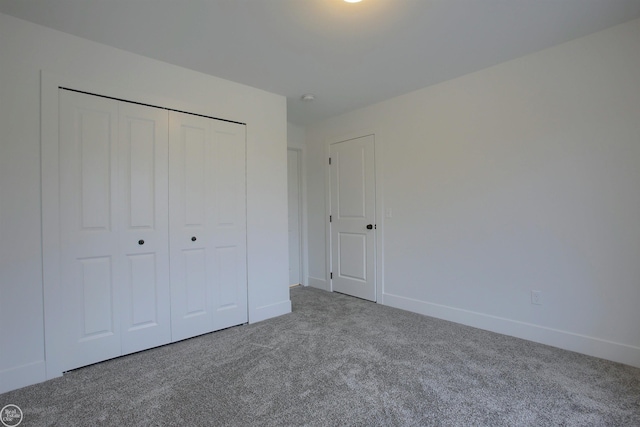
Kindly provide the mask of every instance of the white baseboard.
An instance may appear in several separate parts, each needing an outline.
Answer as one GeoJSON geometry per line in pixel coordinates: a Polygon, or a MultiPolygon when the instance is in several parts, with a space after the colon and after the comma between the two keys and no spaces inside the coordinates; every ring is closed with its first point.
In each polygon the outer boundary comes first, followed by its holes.
{"type": "Polygon", "coordinates": [[[383,300],[385,305],[482,329],[552,346],[640,368],[640,347],[637,347],[570,332],[485,314],[437,304],[391,294],[384,294],[383,300]]]}
{"type": "Polygon", "coordinates": [[[1,371],[0,372],[0,393],[3,393],[30,385],[45,381],[46,379],[46,370],[45,361],[39,361],[1,371]]]}
{"type": "Polygon", "coordinates": [[[312,287],[321,289],[326,291],[330,291],[329,286],[329,284],[327,280],[314,277],[310,276],[308,276],[308,285],[312,287]]]}
{"type": "Polygon", "coordinates": [[[271,318],[286,314],[291,312],[291,301],[288,299],[283,301],[276,303],[255,308],[252,312],[249,313],[249,323],[254,323],[271,318]]]}

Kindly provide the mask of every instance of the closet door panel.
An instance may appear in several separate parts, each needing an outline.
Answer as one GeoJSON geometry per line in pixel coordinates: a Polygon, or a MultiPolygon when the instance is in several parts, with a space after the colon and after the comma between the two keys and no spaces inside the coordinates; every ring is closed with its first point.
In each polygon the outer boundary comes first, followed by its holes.
{"type": "Polygon", "coordinates": [[[182,252],[182,262],[184,266],[184,290],[186,295],[184,311],[185,317],[191,318],[198,316],[206,316],[208,309],[207,299],[208,295],[207,288],[207,267],[206,250],[202,248],[196,249],[184,249],[182,252]]]}
{"type": "Polygon", "coordinates": [[[127,354],[171,342],[168,228],[168,112],[161,109],[123,102],[119,105],[119,175],[120,179],[119,194],[120,207],[119,216],[121,223],[119,240],[121,263],[123,267],[121,301],[122,353],[127,354]]]}
{"type": "Polygon", "coordinates": [[[66,90],[59,90],[59,144],[60,300],[65,302],[57,324],[48,326],[53,332],[55,344],[48,349],[64,371],[182,339],[247,322],[246,193],[245,126],[66,90]]]}
{"type": "Polygon", "coordinates": [[[214,277],[212,299],[211,303],[214,311],[214,328],[219,329],[248,322],[247,303],[246,236],[246,185],[245,126],[233,123],[211,120],[213,143],[215,153],[212,163],[214,186],[212,195],[214,214],[212,228],[212,244],[215,249],[214,277]]]}
{"type": "Polygon", "coordinates": [[[186,114],[170,112],[170,210],[172,313],[173,341],[247,322],[246,224],[245,126],[186,114]]]}
{"type": "Polygon", "coordinates": [[[211,160],[213,152],[210,142],[211,132],[209,120],[205,118],[181,113],[170,112],[170,174],[170,201],[169,205],[170,219],[170,243],[172,318],[172,340],[176,341],[212,331],[213,316],[210,303],[212,275],[211,269],[212,257],[209,243],[211,231],[212,200],[209,196],[211,189],[211,160]]]}
{"type": "Polygon", "coordinates": [[[117,189],[118,148],[117,135],[118,105],[116,101],[60,90],[59,94],[60,110],[59,134],[60,232],[60,290],[65,306],[58,325],[49,325],[55,330],[59,360],[64,371],[121,355],[118,282],[121,274],[118,258],[117,189]]]}

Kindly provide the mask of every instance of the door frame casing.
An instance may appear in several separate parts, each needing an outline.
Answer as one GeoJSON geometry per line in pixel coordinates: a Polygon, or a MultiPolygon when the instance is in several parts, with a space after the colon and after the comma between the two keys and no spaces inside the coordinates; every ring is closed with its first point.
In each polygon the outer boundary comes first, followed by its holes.
{"type": "Polygon", "coordinates": [[[376,221],[375,250],[375,281],[376,303],[384,305],[384,205],[382,179],[383,163],[383,146],[376,130],[371,128],[337,135],[325,139],[324,156],[323,160],[325,176],[325,270],[326,290],[333,292],[333,283],[331,278],[332,264],[331,254],[332,250],[331,226],[329,219],[331,212],[331,172],[329,161],[331,150],[331,145],[367,136],[373,136],[374,144],[374,155],[375,213],[376,221]]]}

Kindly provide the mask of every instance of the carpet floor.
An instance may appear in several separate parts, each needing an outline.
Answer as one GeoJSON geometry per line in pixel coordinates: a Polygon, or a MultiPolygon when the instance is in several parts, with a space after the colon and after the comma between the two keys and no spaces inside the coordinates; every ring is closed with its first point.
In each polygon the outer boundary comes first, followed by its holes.
{"type": "Polygon", "coordinates": [[[0,395],[0,405],[17,404],[25,414],[22,426],[139,426],[274,426],[375,425],[414,426],[640,426],[640,369],[371,303],[343,295],[305,287],[291,290],[293,313],[254,324],[239,326],[68,372],[62,377],[0,395]]]}

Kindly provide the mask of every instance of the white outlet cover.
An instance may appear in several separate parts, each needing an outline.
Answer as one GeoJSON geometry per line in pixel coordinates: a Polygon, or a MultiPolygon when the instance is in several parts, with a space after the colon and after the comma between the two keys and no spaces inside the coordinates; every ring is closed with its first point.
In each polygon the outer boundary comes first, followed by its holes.
{"type": "Polygon", "coordinates": [[[531,293],[531,304],[537,305],[541,305],[542,304],[541,297],[541,291],[536,290],[532,290],[531,293]]]}

